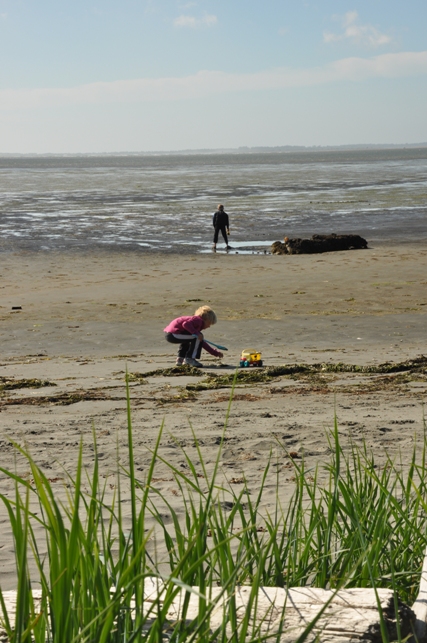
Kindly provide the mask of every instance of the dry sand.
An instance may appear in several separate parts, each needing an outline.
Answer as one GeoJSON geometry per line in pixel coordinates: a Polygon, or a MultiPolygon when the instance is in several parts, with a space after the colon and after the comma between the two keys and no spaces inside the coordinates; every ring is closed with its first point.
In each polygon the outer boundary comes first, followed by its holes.
{"type": "MultiPolygon", "coordinates": [[[[90,469],[93,463],[92,430],[96,432],[102,472],[113,490],[117,439],[124,455],[127,447],[124,372],[143,373],[175,364],[174,347],[164,341],[162,329],[173,317],[191,313],[204,302],[217,312],[219,323],[207,331],[206,338],[229,347],[222,362],[206,354],[206,373],[233,372],[243,349],[253,347],[261,351],[266,365],[322,362],[373,365],[387,361],[400,362],[426,353],[427,249],[423,244],[309,256],[233,255],[168,256],[133,254],[7,254],[0,256],[0,330],[1,342],[0,379],[36,378],[51,381],[55,386],[6,390],[0,393],[1,466],[29,476],[29,466],[21,456],[16,460],[10,438],[27,447],[62,498],[66,471],[74,472],[80,438],[84,443],[84,464],[90,469]],[[76,402],[64,405],[63,393],[76,402]]],[[[276,475],[279,470],[281,499],[284,503],[293,489],[292,461],[287,452],[305,457],[309,469],[329,458],[327,433],[333,426],[335,410],[343,442],[365,440],[382,462],[385,450],[409,459],[416,440],[424,438],[423,406],[427,389],[427,380],[410,381],[348,373],[340,375],[326,374],[315,379],[278,378],[271,382],[237,388],[231,410],[221,462],[221,473],[238,492],[243,475],[256,494],[272,447],[275,461],[266,483],[265,510],[275,504],[276,475]]],[[[145,383],[131,381],[131,400],[137,472],[143,480],[162,421],[165,427],[160,454],[182,472],[188,469],[180,444],[189,452],[197,469],[201,469],[192,434],[198,437],[208,469],[215,463],[229,398],[230,389],[206,390],[190,396],[185,386],[201,378],[189,377],[149,377],[145,383]]],[[[0,505],[0,585],[4,590],[16,588],[12,537],[6,510],[0,505]]],[[[159,488],[178,509],[181,502],[178,487],[166,465],[159,463],[154,476],[159,488]]],[[[12,499],[14,485],[0,472],[0,492],[12,499]]]]}

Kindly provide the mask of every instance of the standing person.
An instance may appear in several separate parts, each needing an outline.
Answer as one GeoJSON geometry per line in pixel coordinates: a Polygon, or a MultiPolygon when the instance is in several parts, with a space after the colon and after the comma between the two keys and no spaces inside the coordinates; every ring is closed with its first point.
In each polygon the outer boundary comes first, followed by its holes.
{"type": "Polygon", "coordinates": [[[228,244],[228,239],[227,234],[230,235],[229,226],[229,219],[228,215],[224,210],[224,206],[220,203],[217,210],[213,216],[214,236],[212,249],[216,251],[216,247],[220,230],[226,244],[226,250],[230,249],[230,246],[228,244]]]}
{"type": "Polygon", "coordinates": [[[201,331],[206,329],[217,322],[217,318],[215,312],[208,306],[203,306],[196,310],[194,316],[184,316],[174,319],[164,330],[166,340],[171,343],[179,344],[178,356],[176,360],[177,365],[185,364],[197,367],[204,367],[198,360],[200,356],[203,348],[216,357],[223,357],[223,353],[217,350],[203,341],[204,337],[201,331]]]}

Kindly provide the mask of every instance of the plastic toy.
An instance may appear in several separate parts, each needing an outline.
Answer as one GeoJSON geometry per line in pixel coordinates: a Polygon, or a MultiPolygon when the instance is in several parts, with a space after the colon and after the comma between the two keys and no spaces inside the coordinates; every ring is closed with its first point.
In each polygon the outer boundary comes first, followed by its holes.
{"type": "Polygon", "coordinates": [[[255,349],[246,349],[242,351],[240,362],[240,367],[262,367],[263,363],[261,357],[261,353],[255,349]]]}

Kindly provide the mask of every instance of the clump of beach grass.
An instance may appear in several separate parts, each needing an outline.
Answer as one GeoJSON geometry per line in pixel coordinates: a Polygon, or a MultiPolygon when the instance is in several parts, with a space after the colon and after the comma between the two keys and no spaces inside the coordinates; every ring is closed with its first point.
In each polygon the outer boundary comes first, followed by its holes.
{"type": "Polygon", "coordinates": [[[198,469],[182,447],[187,467],[184,473],[161,455],[162,426],[152,453],[151,463],[142,481],[135,471],[130,403],[128,390],[127,466],[118,465],[116,488],[112,502],[106,502],[106,483],[100,474],[94,434],[94,470],[89,474],[82,465],[83,448],[81,444],[74,476],[68,473],[68,502],[59,502],[51,485],[28,451],[15,443],[16,450],[26,458],[31,471],[31,480],[5,469],[0,469],[16,486],[13,500],[1,494],[13,532],[17,579],[17,607],[15,621],[8,619],[3,594],[0,589],[4,631],[12,643],[55,643],[94,642],[100,643],[163,642],[260,641],[266,638],[251,615],[259,588],[266,586],[289,587],[306,586],[333,589],[360,587],[392,588],[401,599],[411,604],[417,595],[426,541],[427,513],[426,439],[415,446],[406,463],[386,457],[381,468],[367,447],[340,445],[337,422],[329,434],[330,461],[322,468],[307,473],[304,461],[293,461],[295,485],[291,499],[284,507],[280,501],[281,473],[277,473],[276,505],[272,511],[265,511],[263,501],[270,462],[264,472],[257,494],[252,497],[244,480],[240,491],[219,482],[222,441],[211,473],[193,431],[199,462],[198,469]],[[155,471],[158,461],[168,466],[183,499],[180,510],[155,485],[155,471]],[[210,587],[221,586],[227,599],[222,627],[212,632],[209,621],[217,599],[210,601],[210,587]],[[234,598],[235,588],[243,583],[252,587],[250,604],[243,615],[238,612],[234,598]],[[145,586],[152,576],[158,579],[164,591],[147,602],[144,598],[145,586]],[[175,598],[184,590],[181,616],[173,620],[167,615],[175,598]],[[198,592],[198,618],[186,618],[191,595],[198,592]],[[155,545],[162,538],[166,547],[167,560],[158,561],[155,545]],[[123,514],[122,503],[126,492],[130,499],[130,526],[123,514]],[[39,605],[35,599],[34,589],[42,591],[39,605]],[[165,506],[172,520],[164,521],[165,506]],[[34,497],[39,511],[31,510],[34,497]],[[154,519],[158,528],[148,529],[154,519]],[[43,543],[37,538],[42,527],[43,543]],[[35,572],[29,557],[35,560],[35,572]]]}

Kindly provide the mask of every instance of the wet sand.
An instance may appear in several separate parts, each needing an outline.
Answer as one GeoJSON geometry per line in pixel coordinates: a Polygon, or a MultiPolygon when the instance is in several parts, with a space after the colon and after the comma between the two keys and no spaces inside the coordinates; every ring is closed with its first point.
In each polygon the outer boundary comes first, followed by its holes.
{"type": "MultiPolygon", "coordinates": [[[[204,302],[216,310],[219,322],[206,333],[207,339],[230,347],[223,360],[203,356],[206,373],[233,373],[243,349],[253,347],[261,351],[265,365],[332,363],[374,365],[389,361],[400,362],[426,353],[427,246],[416,244],[309,256],[229,255],[223,253],[195,256],[116,253],[78,254],[5,254],[0,256],[1,293],[0,314],[0,387],[8,381],[37,378],[53,384],[38,388],[6,389],[0,395],[1,467],[14,469],[15,452],[8,438],[26,446],[59,493],[65,497],[64,470],[74,472],[80,438],[84,438],[84,466],[93,467],[92,430],[96,431],[102,474],[115,483],[117,435],[121,449],[126,450],[126,416],[125,371],[143,373],[175,365],[174,347],[165,342],[162,329],[173,317],[191,313],[204,302]]],[[[243,475],[256,492],[272,448],[276,464],[267,478],[266,510],[276,502],[276,476],[279,469],[281,501],[285,502],[293,490],[292,457],[306,459],[308,469],[329,459],[327,433],[333,426],[336,411],[341,440],[366,441],[381,462],[385,449],[409,459],[416,442],[424,437],[423,406],[427,392],[425,376],[403,381],[374,374],[324,373],[315,378],[276,378],[272,381],[237,387],[221,456],[221,474],[238,491],[243,475]]],[[[143,480],[161,423],[165,424],[160,455],[185,472],[185,461],[179,445],[185,448],[200,468],[192,434],[195,430],[209,471],[215,461],[230,395],[230,388],[190,392],[185,387],[203,378],[188,376],[149,376],[144,383],[133,378],[130,389],[137,471],[143,480]]],[[[0,586],[5,590],[16,587],[11,533],[5,508],[0,506],[0,586]]],[[[171,471],[160,462],[155,475],[158,487],[179,510],[181,498],[171,471]]],[[[12,499],[13,483],[0,473],[0,492],[12,499]]],[[[15,464],[20,475],[29,475],[29,465],[19,456],[15,464]]]]}

